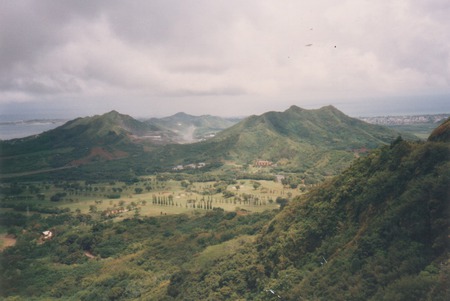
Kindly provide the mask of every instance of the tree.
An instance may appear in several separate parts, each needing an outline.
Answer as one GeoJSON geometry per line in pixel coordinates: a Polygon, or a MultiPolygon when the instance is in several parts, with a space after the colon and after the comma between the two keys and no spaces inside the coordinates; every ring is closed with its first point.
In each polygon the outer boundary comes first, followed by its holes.
{"type": "Polygon", "coordinates": [[[276,203],[280,205],[280,210],[281,210],[288,204],[288,200],[285,198],[277,197],[276,202],[276,203]]]}
{"type": "Polygon", "coordinates": [[[185,180],[181,181],[180,185],[184,188],[187,188],[189,186],[189,182],[185,180]]]}
{"type": "Polygon", "coordinates": [[[255,181],[251,184],[253,184],[253,187],[256,191],[261,185],[259,182],[255,181]]]}
{"type": "Polygon", "coordinates": [[[50,200],[53,202],[58,202],[62,200],[67,194],[65,193],[57,193],[51,197],[50,200]]]}
{"type": "Polygon", "coordinates": [[[94,213],[98,212],[97,211],[97,207],[94,205],[90,205],[89,208],[89,212],[94,213]]]}
{"type": "Polygon", "coordinates": [[[134,218],[139,218],[140,214],[140,208],[138,207],[137,206],[134,210],[134,218]]]}

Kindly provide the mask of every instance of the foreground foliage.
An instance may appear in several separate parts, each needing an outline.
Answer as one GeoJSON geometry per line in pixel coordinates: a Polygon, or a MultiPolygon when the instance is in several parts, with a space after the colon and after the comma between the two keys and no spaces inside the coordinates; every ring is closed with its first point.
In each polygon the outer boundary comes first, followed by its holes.
{"type": "Polygon", "coordinates": [[[234,212],[225,212],[219,208],[214,210],[197,216],[178,215],[170,216],[128,219],[121,222],[96,222],[84,214],[70,215],[69,213],[45,217],[35,215],[29,218],[23,233],[18,235],[17,244],[3,251],[1,258],[2,287],[0,291],[3,296],[16,296],[21,300],[62,298],[72,300],[110,300],[143,298],[147,300],[161,299],[167,294],[176,294],[176,290],[169,284],[171,280],[184,273],[184,269],[196,269],[197,265],[206,268],[210,262],[234,252],[246,244],[274,216],[273,212],[241,216],[234,212]],[[56,234],[52,240],[43,241],[36,229],[50,229],[56,234]]]}
{"type": "Polygon", "coordinates": [[[447,300],[446,282],[448,278],[448,240],[447,236],[449,215],[448,207],[450,178],[449,145],[442,143],[413,144],[398,140],[390,147],[386,147],[357,162],[343,174],[309,195],[307,199],[299,199],[274,219],[262,234],[258,247],[266,269],[275,287],[285,292],[285,298],[295,300],[300,296],[307,300],[447,300]],[[290,270],[290,277],[294,277],[295,281],[287,281],[281,276],[290,270]]]}

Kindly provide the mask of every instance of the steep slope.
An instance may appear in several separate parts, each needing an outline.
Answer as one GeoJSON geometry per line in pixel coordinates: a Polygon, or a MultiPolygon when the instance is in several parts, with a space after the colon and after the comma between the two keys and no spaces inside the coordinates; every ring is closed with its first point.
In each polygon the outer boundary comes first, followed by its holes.
{"type": "Polygon", "coordinates": [[[227,119],[215,116],[208,115],[194,116],[181,112],[180,112],[172,116],[161,118],[153,118],[145,122],[148,124],[157,126],[174,132],[179,135],[179,142],[188,143],[210,138],[215,136],[219,132],[237,123],[237,120],[233,119],[227,119]]]}
{"type": "Polygon", "coordinates": [[[168,288],[169,295],[172,282],[177,285],[178,293],[174,300],[194,300],[198,298],[221,300],[233,299],[264,300],[449,300],[450,290],[448,286],[450,267],[448,241],[450,186],[450,144],[438,142],[414,143],[398,139],[389,146],[385,146],[358,160],[345,172],[306,195],[293,200],[264,228],[255,245],[249,245],[203,269],[186,271],[173,277],[168,288]]]}
{"type": "MultiPolygon", "coordinates": [[[[306,299],[351,300],[438,300],[446,286],[444,276],[448,271],[448,239],[450,164],[450,145],[439,143],[412,144],[399,140],[390,147],[386,147],[359,161],[343,174],[303,199],[296,200],[271,223],[261,238],[259,249],[267,270],[275,280],[281,271],[291,267],[300,270],[296,283],[290,283],[285,295],[289,299],[293,300],[300,296],[306,299]]],[[[275,286],[281,288],[283,280],[276,282],[275,286]]]]}
{"type": "Polygon", "coordinates": [[[120,114],[116,110],[108,113],[91,117],[80,118],[70,121],[59,127],[41,134],[24,138],[4,141],[0,142],[2,169],[2,173],[9,173],[50,168],[57,168],[72,165],[78,165],[94,161],[102,160],[106,161],[126,157],[137,152],[143,152],[143,145],[153,145],[171,141],[173,134],[154,125],[149,125],[136,120],[129,116],[120,114]]]}
{"type": "MultiPolygon", "coordinates": [[[[259,116],[252,116],[218,134],[214,141],[227,141],[228,145],[227,152],[229,159],[244,163],[252,163],[258,159],[271,161],[281,167],[303,172],[309,169],[320,169],[324,174],[331,173],[336,169],[347,165],[354,157],[367,150],[390,142],[397,137],[399,133],[385,127],[368,124],[359,120],[347,116],[332,106],[324,107],[317,110],[306,110],[293,106],[284,112],[269,112],[259,116]],[[233,141],[232,145],[228,142],[233,141]]],[[[406,138],[414,138],[410,136],[406,138]]]]}
{"type": "Polygon", "coordinates": [[[344,114],[332,106],[328,106],[315,110],[307,110],[294,106],[283,112],[269,112],[259,116],[253,116],[236,126],[222,133],[223,136],[232,135],[236,132],[249,132],[261,129],[286,137],[294,141],[305,142],[312,144],[322,145],[337,149],[344,149],[366,147],[375,147],[381,144],[389,142],[399,134],[397,132],[381,126],[372,125],[350,117],[344,114]]]}
{"type": "MultiPolygon", "coordinates": [[[[401,133],[382,126],[368,124],[359,120],[347,116],[332,106],[325,107],[315,110],[306,110],[294,106],[283,112],[269,112],[259,116],[250,116],[235,125],[220,132],[215,137],[202,142],[185,145],[172,145],[166,146],[161,154],[167,163],[180,164],[194,162],[232,162],[244,165],[252,165],[259,160],[264,160],[272,162],[273,171],[297,172],[302,177],[313,183],[323,180],[325,177],[337,174],[351,163],[355,158],[380,145],[387,144],[396,139],[401,133]]],[[[418,139],[413,136],[404,135],[404,139],[418,139]]]]}
{"type": "MultiPolygon", "coordinates": [[[[252,116],[221,132],[215,137],[199,143],[181,145],[177,144],[180,133],[175,133],[160,125],[144,123],[114,111],[103,115],[76,119],[58,128],[33,137],[0,142],[2,170],[5,174],[78,166],[86,163],[101,162],[95,169],[126,173],[132,168],[137,175],[158,170],[169,170],[173,165],[200,162],[217,163],[229,160],[241,164],[252,164],[258,160],[267,160],[276,164],[276,170],[304,173],[301,176],[316,182],[327,176],[336,174],[362,153],[378,145],[392,141],[399,134],[386,128],[365,123],[347,116],[331,106],[315,110],[304,110],[294,106],[284,112],[269,112],[260,116],[252,116]],[[126,157],[130,159],[121,165],[107,166],[103,162],[126,157]],[[154,147],[162,144],[165,147],[154,147]]],[[[196,119],[189,115],[180,113],[171,118],[170,124],[177,122],[189,129],[186,124],[199,125],[204,129],[221,126],[204,116],[196,119]]]]}

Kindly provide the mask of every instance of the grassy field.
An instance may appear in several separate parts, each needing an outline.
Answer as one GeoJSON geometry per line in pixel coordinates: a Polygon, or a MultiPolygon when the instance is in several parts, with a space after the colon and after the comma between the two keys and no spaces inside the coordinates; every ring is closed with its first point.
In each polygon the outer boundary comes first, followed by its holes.
{"type": "MultiPolygon", "coordinates": [[[[227,211],[237,211],[241,214],[264,211],[278,208],[277,198],[291,199],[302,192],[298,189],[285,188],[281,183],[270,181],[239,180],[231,184],[223,182],[193,182],[170,180],[159,181],[155,175],[151,177],[144,177],[134,183],[115,182],[107,183],[94,183],[90,184],[83,181],[58,183],[23,183],[19,194],[1,197],[7,202],[22,203],[26,204],[27,214],[33,214],[36,205],[47,207],[68,208],[71,212],[83,214],[93,213],[106,215],[118,220],[135,216],[152,216],[177,214],[210,210],[214,208],[221,208],[227,211]],[[58,201],[50,201],[56,194],[61,196],[58,201]]],[[[9,210],[7,205],[2,207],[1,212],[9,210]]]]}
{"type": "Polygon", "coordinates": [[[256,237],[248,235],[242,235],[237,238],[215,245],[209,246],[203,251],[189,261],[184,264],[182,268],[189,269],[199,269],[206,268],[211,265],[216,261],[220,259],[235,253],[246,243],[251,243],[255,242],[256,237]]]}
{"type": "MultiPolygon", "coordinates": [[[[238,198],[244,194],[251,195],[254,199],[258,199],[257,203],[245,203],[234,198],[236,197],[225,198],[222,193],[218,193],[202,194],[213,186],[214,182],[193,183],[188,189],[182,187],[179,181],[164,181],[164,185],[148,192],[135,193],[135,189],[143,188],[139,185],[134,185],[123,190],[120,199],[110,199],[99,196],[91,195],[83,195],[78,197],[76,202],[65,202],[58,206],[67,207],[74,211],[78,209],[83,213],[89,213],[91,206],[96,206],[97,211],[102,211],[122,207],[126,208],[130,206],[139,208],[139,214],[143,216],[152,216],[164,214],[178,214],[199,210],[198,205],[194,209],[192,201],[202,205],[202,200],[211,200],[213,207],[218,207],[228,211],[234,211],[238,208],[252,212],[258,212],[270,209],[279,208],[275,201],[277,197],[287,198],[288,194],[292,196],[298,195],[300,191],[296,189],[285,189],[280,183],[276,183],[272,181],[257,181],[262,185],[255,190],[250,180],[241,181],[236,185],[228,185],[227,190],[235,193],[238,198]],[[151,201],[156,197],[169,199],[171,196],[174,205],[154,204],[151,201]],[[239,184],[239,188],[235,187],[239,184]]],[[[120,217],[129,217],[135,214],[135,210],[130,210],[119,214],[120,217]]]]}

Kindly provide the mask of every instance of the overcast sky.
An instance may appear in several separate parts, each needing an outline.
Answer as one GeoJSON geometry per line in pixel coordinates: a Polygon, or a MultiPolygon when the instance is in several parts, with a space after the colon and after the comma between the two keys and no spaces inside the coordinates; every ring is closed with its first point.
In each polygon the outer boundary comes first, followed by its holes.
{"type": "Polygon", "coordinates": [[[136,117],[171,115],[180,111],[196,115],[208,114],[226,116],[241,116],[262,113],[271,110],[282,111],[293,105],[311,109],[330,104],[351,115],[373,115],[377,113],[399,113],[393,111],[450,111],[450,4],[447,0],[317,0],[310,1],[266,0],[130,0],[126,1],[32,0],[8,1],[0,1],[0,114],[24,113],[71,117],[100,114],[114,109],[136,117]]]}

